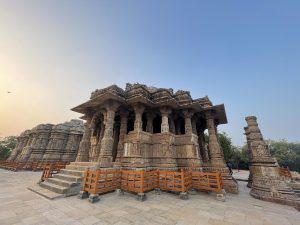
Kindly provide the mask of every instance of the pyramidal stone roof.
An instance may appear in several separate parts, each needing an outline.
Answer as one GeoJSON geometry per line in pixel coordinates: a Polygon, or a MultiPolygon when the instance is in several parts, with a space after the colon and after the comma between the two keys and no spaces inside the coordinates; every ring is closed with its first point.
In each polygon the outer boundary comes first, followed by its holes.
{"type": "Polygon", "coordinates": [[[219,111],[219,115],[224,118],[220,119],[225,123],[227,122],[224,106],[223,104],[221,105],[214,106],[207,96],[201,98],[193,99],[189,91],[179,90],[174,93],[173,89],[169,88],[159,88],[145,85],[145,84],[134,83],[134,84],[127,83],[125,90],[121,88],[116,85],[112,85],[108,87],[101,89],[97,89],[91,93],[90,100],[76,107],[72,108],[73,111],[81,113],[86,114],[90,111],[96,111],[102,108],[104,108],[104,104],[108,101],[115,101],[119,102],[123,106],[128,107],[137,103],[140,103],[150,108],[169,107],[173,109],[191,109],[197,111],[202,111],[214,108],[215,111],[219,111]]]}

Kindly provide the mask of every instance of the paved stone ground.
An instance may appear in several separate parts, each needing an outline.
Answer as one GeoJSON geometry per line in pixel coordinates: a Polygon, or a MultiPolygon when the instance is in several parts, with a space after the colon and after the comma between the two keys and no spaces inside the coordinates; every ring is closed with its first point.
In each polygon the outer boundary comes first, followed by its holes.
{"type": "Polygon", "coordinates": [[[233,171],[233,175],[232,175],[235,179],[240,180],[248,180],[249,174],[249,170],[239,170],[239,171],[234,169],[233,171]]]}
{"type": "Polygon", "coordinates": [[[292,207],[261,201],[250,197],[245,182],[240,182],[240,195],[228,194],[226,202],[215,201],[215,194],[198,193],[195,195],[190,195],[190,199],[185,201],[180,199],[176,195],[163,192],[160,196],[150,191],[148,198],[145,202],[140,202],[136,200],[134,195],[128,194],[121,196],[117,196],[113,193],[107,194],[102,196],[99,202],[92,204],[85,199],[83,200],[79,199],[75,196],[63,199],[51,200],[46,199],[26,189],[39,179],[41,174],[40,172],[13,172],[0,169],[0,225],[13,224],[60,224],[67,225],[114,224],[119,225],[136,224],[140,225],[157,224],[192,225],[201,224],[218,225],[216,224],[229,225],[239,224],[246,225],[269,225],[273,224],[284,225],[300,225],[300,213],[292,207]]]}

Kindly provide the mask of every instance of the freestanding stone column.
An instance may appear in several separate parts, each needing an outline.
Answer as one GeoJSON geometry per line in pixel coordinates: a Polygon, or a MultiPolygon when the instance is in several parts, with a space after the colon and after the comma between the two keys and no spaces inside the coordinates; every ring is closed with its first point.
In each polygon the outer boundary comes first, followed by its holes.
{"type": "Polygon", "coordinates": [[[112,157],[113,144],[114,140],[113,137],[114,131],[113,133],[114,126],[115,114],[117,107],[116,107],[112,105],[108,105],[107,104],[106,109],[105,128],[103,137],[101,141],[101,148],[100,153],[98,158],[99,166],[102,167],[111,167],[112,165],[112,161],[113,155],[112,157]]]}
{"type": "Polygon", "coordinates": [[[162,118],[161,129],[161,133],[165,133],[169,132],[169,117],[168,117],[171,112],[171,110],[166,108],[164,108],[160,109],[160,110],[162,118]]]}
{"type": "Polygon", "coordinates": [[[244,134],[246,135],[247,143],[247,149],[249,160],[249,175],[248,180],[247,187],[251,188],[252,184],[252,173],[250,169],[251,164],[253,156],[252,158],[252,154],[250,141],[249,136],[249,134],[248,127],[244,127],[245,132],[244,134]]]}
{"type": "Polygon", "coordinates": [[[117,155],[115,165],[117,167],[121,166],[121,161],[123,156],[124,144],[124,139],[127,132],[127,128],[128,116],[129,112],[124,110],[120,112],[121,122],[120,129],[119,140],[117,150],[117,155]]]}
{"type": "Polygon", "coordinates": [[[247,140],[249,141],[251,154],[250,155],[251,162],[250,169],[252,173],[252,185],[250,193],[253,197],[267,201],[270,201],[293,206],[300,210],[300,199],[295,193],[280,176],[279,167],[276,162],[271,156],[268,147],[263,138],[257,123],[257,118],[254,116],[249,116],[245,118],[248,125],[246,129],[247,140]]]}
{"type": "Polygon", "coordinates": [[[85,129],[82,139],[80,143],[78,153],[75,161],[80,162],[88,162],[89,160],[89,153],[91,145],[90,138],[91,140],[91,126],[90,128],[91,122],[91,117],[88,117],[87,121],[84,125],[85,129]]]}

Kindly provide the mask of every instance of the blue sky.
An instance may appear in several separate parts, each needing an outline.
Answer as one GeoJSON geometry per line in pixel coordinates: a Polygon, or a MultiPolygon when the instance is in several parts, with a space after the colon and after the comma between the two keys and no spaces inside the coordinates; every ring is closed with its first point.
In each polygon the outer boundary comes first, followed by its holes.
{"type": "Polygon", "coordinates": [[[256,115],[265,138],[278,139],[284,138],[293,141],[299,141],[300,113],[299,99],[300,73],[300,1],[292,1],[142,1],[76,1],[72,0],[34,1],[0,0],[0,136],[15,135],[40,123],[57,123],[81,116],[69,110],[87,100],[94,89],[116,84],[124,88],[126,82],[138,82],[161,87],[189,90],[194,98],[208,95],[214,104],[225,103],[229,124],[220,126],[218,130],[227,132],[235,144],[241,145],[246,141],[242,131],[245,124],[244,117],[248,115],[256,115]],[[8,95],[7,90],[13,92],[8,95]]]}

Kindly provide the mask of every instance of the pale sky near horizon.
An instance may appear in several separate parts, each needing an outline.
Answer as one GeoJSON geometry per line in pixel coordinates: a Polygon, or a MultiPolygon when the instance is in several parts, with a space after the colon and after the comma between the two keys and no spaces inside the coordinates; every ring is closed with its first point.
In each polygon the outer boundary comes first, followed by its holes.
{"type": "Polygon", "coordinates": [[[155,1],[114,0],[91,1],[61,0],[43,1],[0,0],[0,137],[16,135],[41,123],[59,123],[75,118],[79,118],[80,114],[70,111],[70,109],[88,100],[92,91],[114,84],[124,88],[126,83],[140,82],[152,86],[189,90],[194,99],[208,95],[213,104],[225,103],[228,124],[219,126],[219,131],[226,131],[232,139],[234,144],[241,145],[245,142],[242,128],[246,125],[244,117],[250,115],[257,115],[259,124],[265,138],[299,141],[300,113],[300,1],[294,1],[183,1],[171,0],[155,1]]]}

